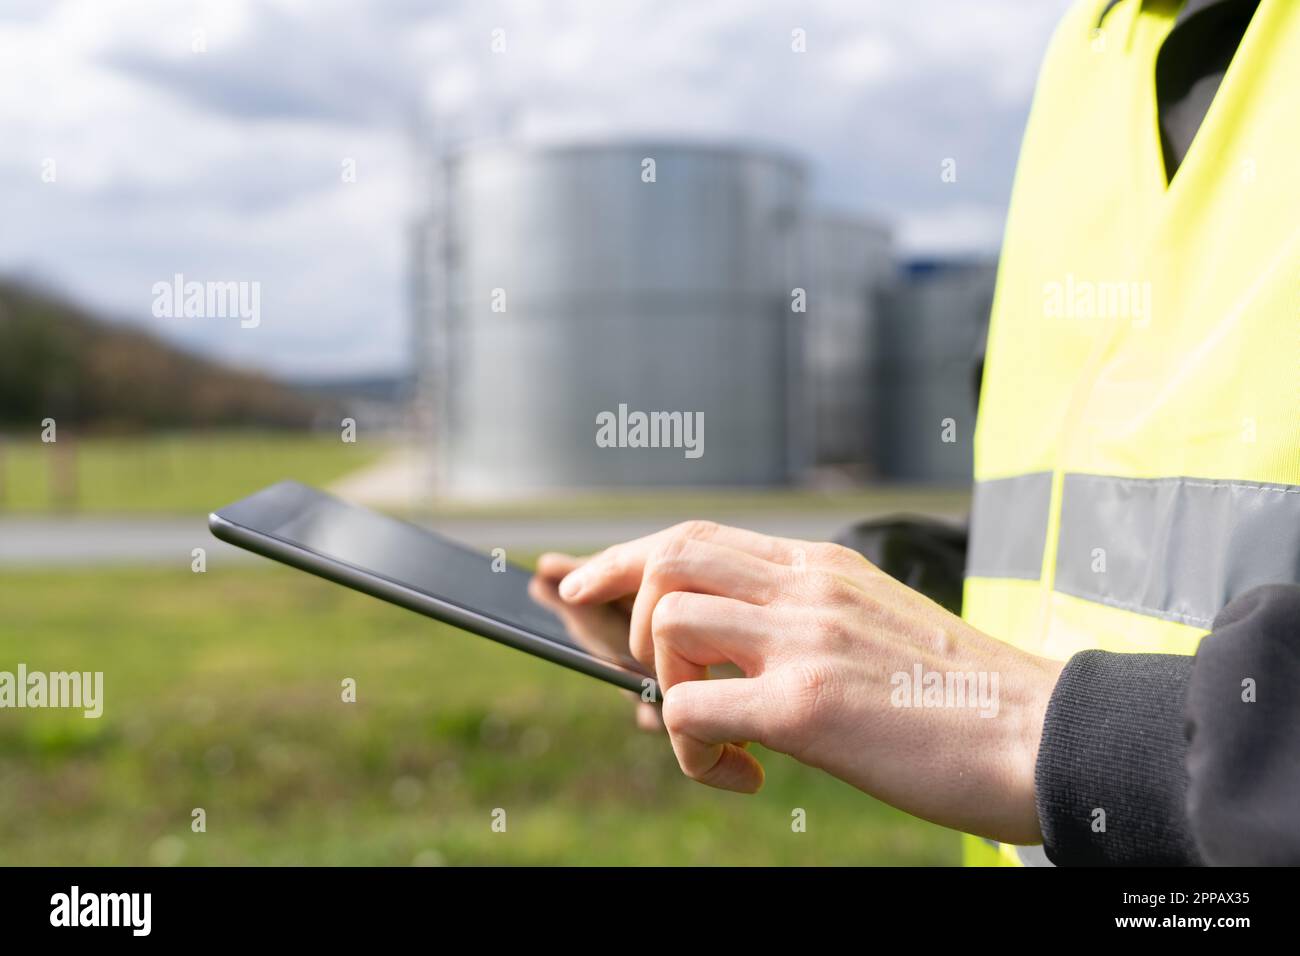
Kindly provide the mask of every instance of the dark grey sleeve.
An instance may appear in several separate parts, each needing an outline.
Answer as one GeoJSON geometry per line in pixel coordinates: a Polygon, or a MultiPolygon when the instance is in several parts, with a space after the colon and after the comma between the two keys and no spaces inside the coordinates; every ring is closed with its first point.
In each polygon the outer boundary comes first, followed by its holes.
{"type": "Polygon", "coordinates": [[[1300,865],[1300,586],[1275,585],[1255,589],[1232,603],[1217,617],[1213,632],[1200,643],[1187,695],[1188,771],[1190,782],[1187,805],[1191,831],[1205,861],[1218,865],[1300,865]]]}
{"type": "Polygon", "coordinates": [[[1183,865],[1200,862],[1186,819],[1187,780],[1183,709],[1194,658],[1181,656],[1083,651],[1072,657],[1061,674],[1047,710],[1036,770],[1036,802],[1048,858],[1058,865],[1111,865],[1122,864],[1183,865]]]}
{"type": "Polygon", "coordinates": [[[1291,689],[1300,686],[1300,585],[1278,585],[1254,589],[1228,604],[1193,657],[1084,651],[1074,656],[1062,672],[1047,711],[1036,774],[1036,798],[1047,856],[1058,865],[1119,864],[1167,865],[1300,863],[1300,702],[1291,689]]]}

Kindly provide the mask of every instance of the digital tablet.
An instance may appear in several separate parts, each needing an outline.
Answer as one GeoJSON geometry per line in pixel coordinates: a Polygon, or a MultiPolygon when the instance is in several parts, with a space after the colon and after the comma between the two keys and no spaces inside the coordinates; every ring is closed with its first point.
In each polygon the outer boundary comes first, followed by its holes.
{"type": "Polygon", "coordinates": [[[478,552],[410,523],[356,506],[296,482],[283,481],[212,513],[208,525],[215,536],[231,544],[622,687],[657,702],[658,694],[651,675],[628,652],[626,623],[611,606],[563,609],[564,620],[542,603],[549,597],[550,607],[561,607],[552,582],[543,582],[526,569],[478,552]]]}

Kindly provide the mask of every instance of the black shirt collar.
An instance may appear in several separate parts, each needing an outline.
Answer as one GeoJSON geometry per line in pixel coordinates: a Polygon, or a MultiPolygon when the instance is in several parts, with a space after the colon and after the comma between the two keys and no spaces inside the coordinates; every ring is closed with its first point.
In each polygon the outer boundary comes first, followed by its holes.
{"type": "MultiPolygon", "coordinates": [[[[1187,0],[1175,22],[1174,29],[1176,29],[1194,16],[1214,7],[1239,2],[1239,0],[1187,0]]],[[[1096,26],[1100,27],[1105,18],[1115,6],[1119,4],[1122,0],[1107,0],[1097,19],[1096,26]]]]}

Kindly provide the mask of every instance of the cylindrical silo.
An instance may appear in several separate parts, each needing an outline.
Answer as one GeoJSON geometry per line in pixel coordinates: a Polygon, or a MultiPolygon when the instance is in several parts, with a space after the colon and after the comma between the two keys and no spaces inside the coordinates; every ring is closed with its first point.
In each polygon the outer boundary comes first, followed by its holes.
{"type": "Polygon", "coordinates": [[[791,476],[788,404],[795,368],[790,348],[789,279],[803,186],[802,168],[788,158],[763,152],[657,142],[554,147],[478,146],[444,158],[446,298],[441,309],[440,353],[432,373],[442,378],[438,434],[444,488],[459,493],[511,493],[608,485],[776,484],[791,476]],[[637,436],[619,428],[615,448],[598,445],[598,424],[605,415],[624,421],[636,412],[687,415],[703,432],[670,428],[678,447],[631,447],[637,436]]]}
{"type": "Polygon", "coordinates": [[[996,273],[994,262],[963,261],[914,261],[903,269],[880,324],[872,379],[877,389],[876,408],[879,441],[876,456],[882,476],[893,480],[955,485],[969,484],[972,474],[977,362],[986,332],[996,273]]]}
{"type": "Polygon", "coordinates": [[[817,210],[806,217],[803,224],[802,261],[799,274],[806,291],[803,343],[805,361],[806,441],[812,463],[819,466],[864,466],[869,464],[873,434],[871,359],[885,293],[894,275],[890,230],[870,220],[817,210]]]}

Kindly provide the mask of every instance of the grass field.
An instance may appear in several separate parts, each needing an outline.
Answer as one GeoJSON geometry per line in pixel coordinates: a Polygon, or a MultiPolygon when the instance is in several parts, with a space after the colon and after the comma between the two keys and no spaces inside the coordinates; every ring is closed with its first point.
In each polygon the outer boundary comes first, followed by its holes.
{"type": "Polygon", "coordinates": [[[296,433],[234,432],[116,437],[75,438],[61,430],[58,442],[46,444],[34,439],[0,441],[0,512],[207,512],[215,502],[229,502],[288,476],[317,485],[325,485],[351,471],[374,462],[387,448],[380,441],[341,442],[337,436],[296,433]]]}
{"type": "Polygon", "coordinates": [[[957,862],[956,835],[907,817],[826,776],[776,754],[764,754],[768,784],[755,798],[712,791],[679,777],[665,738],[636,731],[626,701],[603,684],[292,571],[258,566],[196,574],[185,564],[173,569],[5,572],[0,581],[0,669],[104,671],[104,716],[96,721],[53,710],[0,710],[0,864],[555,864],[930,864],[957,862]],[[358,686],[355,704],[341,701],[341,680],[352,677],[358,686]],[[191,832],[192,809],[206,811],[207,832],[191,832]],[[792,810],[806,811],[806,833],[791,832],[792,810]],[[505,810],[506,832],[492,831],[493,810],[505,810]]]}
{"type": "MultiPolygon", "coordinates": [[[[73,514],[140,513],[173,514],[207,512],[216,503],[230,502],[287,476],[321,487],[377,462],[398,444],[375,438],[348,445],[327,434],[236,432],[158,434],[145,436],[74,438],[61,431],[57,444],[0,435],[0,514],[68,513],[73,514]]],[[[959,513],[969,507],[968,489],[878,485],[849,487],[825,492],[801,488],[747,489],[743,488],[608,490],[504,500],[429,499],[427,511],[456,516],[579,518],[609,516],[726,514],[831,509],[865,515],[884,512],[959,513]]]]}
{"type": "Polygon", "coordinates": [[[685,516],[709,515],[723,517],[730,513],[750,514],[768,512],[814,513],[825,510],[866,515],[881,513],[960,514],[969,509],[970,495],[967,488],[954,488],[883,484],[822,491],[799,487],[743,488],[632,489],[625,491],[596,490],[534,498],[497,500],[449,499],[432,501],[432,511],[447,516],[579,518],[680,515],[685,516]]]}

